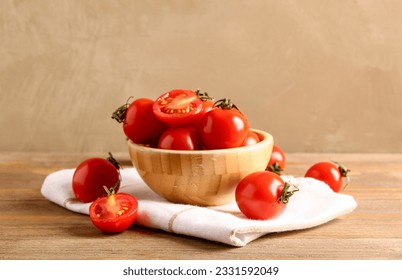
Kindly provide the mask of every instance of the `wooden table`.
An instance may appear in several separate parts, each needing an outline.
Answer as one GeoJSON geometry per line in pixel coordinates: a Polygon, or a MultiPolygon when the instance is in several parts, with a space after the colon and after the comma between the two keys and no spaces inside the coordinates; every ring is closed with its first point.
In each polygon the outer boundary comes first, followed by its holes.
{"type": "MultiPolygon", "coordinates": [[[[40,190],[44,178],[51,172],[66,168],[72,168],[86,158],[105,155],[80,154],[7,153],[2,152],[0,156],[0,180],[2,188],[0,195],[0,259],[28,260],[41,259],[193,259],[348,259],[402,259],[402,154],[288,154],[288,165],[286,173],[296,176],[302,176],[307,168],[315,162],[323,160],[337,160],[352,170],[351,174],[351,185],[343,192],[354,196],[359,207],[352,213],[317,227],[303,230],[267,235],[254,241],[241,249],[205,240],[135,226],[129,230],[117,235],[103,235],[93,227],[88,216],[73,213],[48,201],[41,195],[40,190]]],[[[124,154],[114,154],[123,165],[129,165],[128,156],[124,154]]]]}

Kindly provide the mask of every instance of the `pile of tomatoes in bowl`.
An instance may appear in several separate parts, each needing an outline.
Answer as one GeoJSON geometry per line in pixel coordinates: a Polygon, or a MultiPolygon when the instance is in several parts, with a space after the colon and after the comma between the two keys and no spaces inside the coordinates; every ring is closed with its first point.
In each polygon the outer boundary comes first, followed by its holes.
{"type": "Polygon", "coordinates": [[[232,148],[255,144],[258,140],[258,136],[251,131],[248,119],[229,99],[225,98],[216,101],[206,93],[191,90],[175,89],[161,95],[155,100],[147,98],[139,98],[118,108],[111,117],[123,124],[123,130],[128,139],[137,144],[143,144],[155,148],[175,150],[207,150],[232,148]]]}
{"type": "MultiPolygon", "coordinates": [[[[229,149],[256,144],[260,141],[258,135],[250,129],[249,121],[243,112],[227,98],[220,99],[216,101],[206,93],[199,90],[175,89],[161,95],[155,100],[147,98],[138,98],[119,107],[112,113],[112,118],[122,124],[124,133],[129,140],[136,144],[140,144],[148,147],[160,149],[197,151],[204,150],[229,149]]],[[[110,155],[108,159],[94,158],[88,159],[78,165],[74,173],[72,185],[74,194],[78,200],[84,203],[91,203],[89,211],[90,217],[94,225],[105,232],[121,232],[131,226],[135,219],[138,211],[138,202],[134,196],[124,193],[117,193],[121,182],[118,162],[110,155]]],[[[246,176],[238,183],[235,194],[235,200],[240,210],[247,218],[261,220],[273,219],[279,216],[284,210],[291,196],[298,190],[296,186],[292,186],[285,182],[280,175],[284,172],[286,165],[285,153],[278,145],[274,145],[270,160],[265,170],[254,172],[246,176]]],[[[342,179],[347,177],[350,170],[335,162],[318,162],[309,168],[304,176],[313,178],[324,182],[335,192],[340,192],[344,185],[342,179]]]]}

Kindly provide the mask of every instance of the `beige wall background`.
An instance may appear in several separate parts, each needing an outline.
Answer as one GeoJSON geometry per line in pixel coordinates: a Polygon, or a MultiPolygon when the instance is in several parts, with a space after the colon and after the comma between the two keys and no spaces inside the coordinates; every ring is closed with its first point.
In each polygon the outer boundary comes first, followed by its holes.
{"type": "Polygon", "coordinates": [[[125,151],[126,147],[121,126],[110,118],[112,112],[126,101],[129,96],[154,98],[173,88],[200,88],[219,98],[230,97],[248,117],[252,126],[270,132],[286,152],[402,152],[402,1],[323,1],[225,0],[121,1],[41,0],[33,1],[1,0],[0,5],[0,151],[90,152],[125,151]]]}

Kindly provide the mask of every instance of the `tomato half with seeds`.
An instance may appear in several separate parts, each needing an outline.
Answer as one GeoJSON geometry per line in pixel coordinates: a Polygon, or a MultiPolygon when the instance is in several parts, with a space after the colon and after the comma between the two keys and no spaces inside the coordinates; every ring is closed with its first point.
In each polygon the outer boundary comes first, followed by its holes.
{"type": "Polygon", "coordinates": [[[110,233],[117,233],[122,232],[130,227],[134,222],[137,216],[138,208],[138,202],[136,198],[132,195],[125,193],[119,193],[115,194],[111,194],[105,197],[101,197],[96,200],[90,205],[89,212],[90,218],[93,224],[99,229],[105,232],[110,233]]]}
{"type": "Polygon", "coordinates": [[[90,158],[85,160],[78,165],[74,172],[72,180],[72,189],[75,196],[78,200],[84,203],[91,202],[100,197],[107,195],[104,186],[108,189],[112,189],[116,192],[118,191],[120,184],[119,175],[119,165],[110,153],[110,157],[106,159],[102,158],[90,158]]]}
{"type": "Polygon", "coordinates": [[[153,111],[156,117],[163,122],[171,126],[180,126],[189,125],[196,122],[201,116],[201,113],[203,109],[203,102],[197,95],[194,91],[190,90],[179,89],[175,89],[163,94],[156,99],[153,105],[153,111]]]}
{"type": "Polygon", "coordinates": [[[348,172],[350,172],[350,170],[340,164],[336,162],[330,162],[324,161],[322,162],[318,162],[311,166],[306,172],[305,177],[313,178],[321,181],[325,183],[335,192],[340,192],[349,182],[348,172]],[[343,178],[348,179],[344,187],[343,178]]]}

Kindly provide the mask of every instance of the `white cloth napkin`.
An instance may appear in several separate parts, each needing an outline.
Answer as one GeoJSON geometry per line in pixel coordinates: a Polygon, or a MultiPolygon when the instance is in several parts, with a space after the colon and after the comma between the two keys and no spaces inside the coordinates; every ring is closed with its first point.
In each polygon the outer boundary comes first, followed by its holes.
{"type": "MultiPolygon", "coordinates": [[[[241,247],[262,236],[270,233],[288,231],[314,227],[351,212],[356,208],[357,204],[353,197],[344,194],[334,193],[325,183],[309,178],[295,178],[291,176],[283,176],[284,180],[298,185],[299,189],[290,199],[286,209],[279,217],[273,220],[260,221],[247,219],[240,211],[235,202],[221,206],[205,207],[171,203],[160,197],[147,187],[134,168],[126,168],[121,170],[122,182],[119,192],[129,193],[135,196],[139,202],[138,214],[135,223],[141,226],[160,229],[169,232],[197,237],[228,244],[234,246],[241,247]]],[[[65,169],[50,174],[45,178],[41,190],[44,197],[53,202],[72,211],[88,215],[90,203],[82,203],[75,199],[71,185],[74,169],[65,169]]]]}

